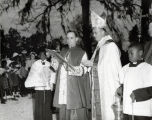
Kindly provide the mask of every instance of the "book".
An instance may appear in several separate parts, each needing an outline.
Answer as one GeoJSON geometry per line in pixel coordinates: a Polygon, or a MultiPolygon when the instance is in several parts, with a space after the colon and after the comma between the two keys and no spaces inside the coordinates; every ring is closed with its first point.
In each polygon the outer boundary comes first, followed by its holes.
{"type": "Polygon", "coordinates": [[[47,49],[48,52],[53,56],[60,60],[64,63],[74,71],[75,71],[75,68],[70,64],[58,53],[54,50],[47,49]]]}

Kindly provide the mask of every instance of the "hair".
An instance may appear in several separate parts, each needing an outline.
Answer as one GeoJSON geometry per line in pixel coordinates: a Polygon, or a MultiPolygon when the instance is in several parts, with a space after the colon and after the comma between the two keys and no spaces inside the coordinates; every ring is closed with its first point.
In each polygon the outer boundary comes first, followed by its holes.
{"type": "Polygon", "coordinates": [[[62,47],[62,45],[60,39],[55,39],[52,41],[51,48],[51,49],[56,50],[56,49],[59,45],[61,51],[62,47]]]}
{"type": "Polygon", "coordinates": [[[73,33],[74,33],[77,38],[78,36],[77,32],[73,30],[69,30],[68,32],[67,30],[67,34],[72,32],[73,33]]]}
{"type": "Polygon", "coordinates": [[[138,42],[132,42],[129,47],[130,48],[135,48],[140,51],[143,51],[144,53],[144,47],[142,43],[138,42]]]}

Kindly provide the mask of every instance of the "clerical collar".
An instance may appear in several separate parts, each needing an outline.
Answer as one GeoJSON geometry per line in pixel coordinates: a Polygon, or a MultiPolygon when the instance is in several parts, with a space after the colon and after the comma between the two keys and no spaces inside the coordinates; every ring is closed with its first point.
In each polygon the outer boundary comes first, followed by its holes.
{"type": "Polygon", "coordinates": [[[42,65],[45,65],[46,60],[41,60],[42,65]]]}
{"type": "Polygon", "coordinates": [[[144,62],[144,60],[140,60],[136,62],[131,62],[129,63],[129,67],[135,67],[139,65],[140,63],[144,62]]]}

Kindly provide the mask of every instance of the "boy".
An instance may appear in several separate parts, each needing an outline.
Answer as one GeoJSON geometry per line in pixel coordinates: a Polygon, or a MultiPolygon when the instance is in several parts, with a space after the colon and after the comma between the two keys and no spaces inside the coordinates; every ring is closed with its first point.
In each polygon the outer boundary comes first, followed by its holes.
{"type": "Polygon", "coordinates": [[[139,43],[134,43],[129,46],[128,54],[130,63],[124,66],[120,72],[120,74],[119,74],[121,85],[122,83],[124,87],[123,90],[123,106],[124,120],[132,120],[132,117],[134,117],[134,120],[150,120],[152,117],[152,111],[151,113],[152,103],[151,105],[152,100],[147,100],[143,102],[133,102],[130,96],[132,92],[136,89],[141,88],[152,86],[152,66],[147,63],[143,61],[143,51],[144,53],[143,46],[139,43]]]}
{"type": "Polygon", "coordinates": [[[52,98],[52,84],[53,84],[51,80],[50,80],[52,72],[54,72],[49,68],[51,67],[50,62],[47,61],[46,58],[45,50],[41,50],[39,54],[40,59],[36,61],[33,63],[27,78],[25,82],[25,87],[30,88],[32,88],[32,86],[35,90],[35,92],[33,96],[34,102],[34,120],[52,120],[51,100],[52,98]]]}

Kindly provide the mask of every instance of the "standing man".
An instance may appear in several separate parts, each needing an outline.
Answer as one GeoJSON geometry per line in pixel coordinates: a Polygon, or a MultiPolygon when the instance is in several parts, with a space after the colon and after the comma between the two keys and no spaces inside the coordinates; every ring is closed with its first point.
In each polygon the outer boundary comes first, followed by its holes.
{"type": "Polygon", "coordinates": [[[95,13],[95,12],[92,11],[91,14],[91,19],[93,30],[93,34],[95,38],[95,39],[98,43],[91,60],[87,61],[86,61],[83,63],[84,65],[92,67],[91,73],[92,83],[92,120],[114,120],[115,118],[114,113],[112,107],[115,101],[115,94],[116,90],[119,86],[118,73],[120,70],[121,69],[120,54],[119,50],[117,46],[110,35],[108,35],[105,28],[106,28],[106,21],[95,13]]]}
{"type": "Polygon", "coordinates": [[[89,95],[90,91],[89,86],[89,80],[86,74],[86,68],[80,63],[85,59],[87,59],[87,57],[85,53],[81,48],[77,46],[77,42],[78,38],[75,32],[73,31],[69,31],[67,34],[67,41],[69,48],[69,50],[62,51],[61,54],[67,62],[73,66],[73,69],[72,69],[65,64],[64,63],[60,63],[58,75],[57,79],[57,83],[55,92],[54,101],[54,106],[59,108],[59,119],[62,120],[71,120],[71,118],[72,112],[76,113],[77,119],[80,120],[88,120],[87,109],[87,108],[91,107],[89,106],[90,100],[89,95]]]}

